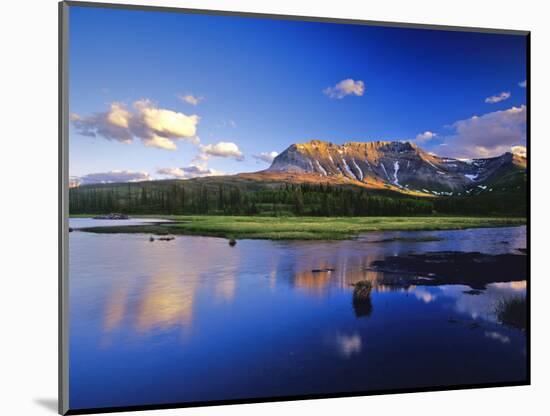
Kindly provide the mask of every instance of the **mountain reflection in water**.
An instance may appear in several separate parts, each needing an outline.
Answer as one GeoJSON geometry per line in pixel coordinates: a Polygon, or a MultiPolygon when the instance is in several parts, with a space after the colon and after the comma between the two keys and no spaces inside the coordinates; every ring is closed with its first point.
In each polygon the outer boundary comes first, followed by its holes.
{"type": "Polygon", "coordinates": [[[71,406],[75,408],[146,404],[356,391],[525,380],[526,375],[525,336],[521,331],[498,323],[493,309],[497,300],[527,293],[524,279],[505,283],[494,282],[479,292],[463,285],[417,286],[386,285],[383,272],[369,270],[370,263],[390,256],[433,251],[480,251],[491,254],[507,253],[526,246],[525,227],[432,232],[374,233],[343,241],[292,241],[242,240],[230,248],[225,239],[181,236],[172,241],[150,243],[146,235],[70,233],[70,302],[71,406]],[[368,281],[373,286],[369,297],[354,299],[353,284],[368,281]],[[411,241],[426,235],[439,237],[440,241],[411,241]],[[372,242],[403,236],[407,239],[380,243],[372,242]]]}

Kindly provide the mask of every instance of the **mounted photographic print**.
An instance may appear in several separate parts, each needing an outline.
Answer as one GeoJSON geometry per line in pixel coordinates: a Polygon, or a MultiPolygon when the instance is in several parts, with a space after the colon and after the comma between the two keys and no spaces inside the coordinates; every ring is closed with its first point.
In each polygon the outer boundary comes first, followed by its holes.
{"type": "Polygon", "coordinates": [[[60,3],[60,412],[66,414],[350,396],[528,384],[530,379],[529,309],[529,32],[73,2],[60,3]]]}

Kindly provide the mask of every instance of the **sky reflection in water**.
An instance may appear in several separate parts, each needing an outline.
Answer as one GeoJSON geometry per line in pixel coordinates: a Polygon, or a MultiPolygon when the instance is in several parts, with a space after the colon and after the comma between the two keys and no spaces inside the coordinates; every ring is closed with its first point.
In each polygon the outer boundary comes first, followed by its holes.
{"type": "Polygon", "coordinates": [[[404,253],[447,250],[504,253],[525,247],[525,227],[432,232],[372,233],[353,240],[330,242],[284,242],[243,240],[231,248],[224,239],[181,236],[170,242],[149,242],[147,235],[104,235],[76,232],[70,234],[70,334],[71,408],[94,407],[275,396],[522,380],[526,373],[525,334],[497,323],[493,312],[495,302],[502,298],[525,293],[526,281],[490,284],[480,294],[468,294],[470,287],[461,285],[396,287],[378,284],[381,273],[367,270],[372,261],[404,253]],[[352,284],[362,280],[371,280],[374,290],[368,303],[352,302],[352,284]],[[439,236],[442,241],[374,243],[380,239],[401,236],[439,236]],[[334,268],[333,272],[311,272],[323,268],[334,268]]]}

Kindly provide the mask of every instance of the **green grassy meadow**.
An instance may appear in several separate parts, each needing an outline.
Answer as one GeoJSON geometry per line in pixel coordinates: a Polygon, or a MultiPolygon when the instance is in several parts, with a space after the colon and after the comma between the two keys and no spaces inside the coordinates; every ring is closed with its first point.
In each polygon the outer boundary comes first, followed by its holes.
{"type": "Polygon", "coordinates": [[[83,231],[102,233],[142,233],[164,235],[168,234],[181,235],[196,235],[240,239],[306,240],[337,240],[351,238],[360,233],[379,231],[427,231],[493,227],[517,226],[526,224],[526,218],[478,217],[315,217],[270,217],[248,216],[158,216],[154,218],[171,219],[172,223],[129,226],[124,226],[121,220],[121,226],[107,227],[92,227],[83,229],[83,231]]]}

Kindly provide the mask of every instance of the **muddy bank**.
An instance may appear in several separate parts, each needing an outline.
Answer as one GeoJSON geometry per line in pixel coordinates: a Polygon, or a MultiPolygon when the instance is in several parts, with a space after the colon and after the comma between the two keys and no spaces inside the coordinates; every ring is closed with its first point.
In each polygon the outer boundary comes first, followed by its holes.
{"type": "Polygon", "coordinates": [[[389,257],[385,259],[372,262],[369,269],[385,273],[381,284],[392,286],[460,284],[467,285],[474,289],[484,289],[487,284],[497,282],[507,282],[523,280],[527,279],[527,256],[519,254],[505,254],[493,255],[476,252],[460,252],[445,251],[441,252],[430,252],[423,254],[412,254],[389,257]]]}

